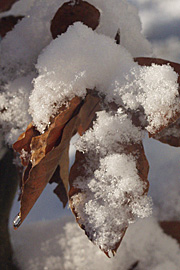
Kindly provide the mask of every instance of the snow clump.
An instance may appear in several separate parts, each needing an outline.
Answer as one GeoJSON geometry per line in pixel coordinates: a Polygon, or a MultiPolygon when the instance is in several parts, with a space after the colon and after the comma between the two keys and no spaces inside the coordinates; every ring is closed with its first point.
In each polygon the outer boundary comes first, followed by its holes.
{"type": "Polygon", "coordinates": [[[79,22],[70,27],[66,32],[50,43],[39,57],[37,65],[36,65],[39,75],[34,81],[34,89],[30,97],[30,113],[35,124],[40,132],[44,131],[49,122],[50,117],[55,114],[60,106],[75,96],[84,98],[86,94],[86,89],[95,89],[105,96],[107,102],[114,102],[121,106],[125,106],[128,109],[136,110],[143,108],[150,125],[146,128],[149,132],[153,131],[160,126],[162,121],[167,122],[177,110],[179,103],[177,98],[178,92],[177,75],[170,66],[163,66],[153,65],[150,67],[140,67],[124,47],[117,45],[114,40],[101,34],[98,34],[86,26],[79,22]],[[171,113],[167,114],[167,107],[173,108],[171,113]],[[167,121],[163,120],[166,116],[167,121]]]}

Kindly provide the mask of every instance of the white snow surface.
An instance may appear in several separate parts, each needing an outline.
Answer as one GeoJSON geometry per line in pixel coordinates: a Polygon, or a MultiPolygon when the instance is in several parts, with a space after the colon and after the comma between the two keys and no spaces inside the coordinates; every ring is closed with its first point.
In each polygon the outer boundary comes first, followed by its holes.
{"type": "Polygon", "coordinates": [[[129,109],[136,110],[143,106],[149,125],[146,130],[153,133],[154,129],[158,129],[164,121],[167,122],[177,110],[179,105],[178,99],[176,100],[178,93],[177,75],[170,66],[163,66],[153,65],[150,67],[141,67],[134,63],[133,58],[124,47],[118,45],[110,38],[96,33],[86,26],[81,23],[77,23],[69,28],[67,32],[51,42],[39,57],[37,65],[39,75],[34,81],[34,89],[30,98],[30,113],[36,126],[40,132],[44,131],[49,122],[50,116],[56,113],[59,107],[66,102],[76,96],[84,97],[86,93],[86,89],[95,89],[105,95],[108,102],[114,101],[119,105],[124,105],[129,109]],[[167,110],[167,107],[171,107],[171,110],[167,110]]]}
{"type": "MultiPolygon", "coordinates": [[[[0,47],[0,55],[1,59],[0,68],[1,72],[0,75],[0,79],[3,83],[2,90],[7,90],[3,85],[8,84],[18,78],[24,77],[35,70],[35,65],[40,53],[52,40],[50,29],[50,23],[54,15],[60,6],[67,1],[59,0],[40,0],[23,1],[21,0],[14,4],[12,10],[2,14],[9,15],[9,14],[16,15],[25,15],[25,18],[20,21],[6,36],[2,41],[0,47]]],[[[117,0],[110,1],[98,0],[89,0],[90,3],[95,5],[101,11],[101,17],[100,24],[96,31],[101,34],[114,38],[119,28],[121,32],[121,44],[128,49],[130,53],[134,56],[150,54],[151,48],[150,43],[145,39],[141,33],[141,26],[137,11],[131,4],[124,0],[121,1],[117,0]]],[[[13,130],[12,134],[7,134],[6,138],[9,143],[16,140],[18,132],[13,130]]],[[[82,75],[83,74],[75,74],[75,78],[82,75]]],[[[48,124],[47,115],[45,118],[46,124],[48,124]]],[[[8,93],[6,99],[9,100],[8,93]]],[[[6,123],[9,119],[5,119],[6,123]]],[[[19,136],[21,131],[19,130],[19,136]]]]}
{"type": "Polygon", "coordinates": [[[33,270],[85,270],[97,270],[101,269],[108,270],[128,270],[134,263],[139,262],[136,268],[138,270],[178,270],[180,265],[180,259],[179,254],[180,250],[176,241],[164,234],[156,221],[152,218],[141,220],[130,226],[118,251],[114,258],[108,259],[98,248],[88,241],[82,230],[73,222],[71,218],[60,219],[60,220],[45,222],[40,222],[25,226],[16,231],[12,231],[11,234],[13,241],[13,245],[15,252],[15,258],[20,268],[20,269],[33,270]]]}

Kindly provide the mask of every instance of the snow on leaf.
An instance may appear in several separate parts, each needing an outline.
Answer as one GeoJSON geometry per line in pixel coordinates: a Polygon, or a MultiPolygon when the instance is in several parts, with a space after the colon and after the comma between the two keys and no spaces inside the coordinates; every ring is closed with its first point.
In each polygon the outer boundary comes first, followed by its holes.
{"type": "MultiPolygon", "coordinates": [[[[151,136],[155,139],[156,139],[164,143],[168,144],[172,146],[179,147],[180,145],[179,131],[180,127],[180,116],[179,109],[176,114],[171,117],[168,122],[165,126],[163,125],[157,130],[156,130],[155,134],[148,134],[151,136]]],[[[144,66],[151,66],[152,64],[163,65],[170,65],[178,75],[178,78],[177,83],[179,84],[179,88],[178,90],[180,93],[180,64],[167,60],[156,58],[149,58],[142,57],[138,58],[135,58],[135,60],[139,65],[144,66]]],[[[167,107],[167,111],[171,109],[167,107]]],[[[172,89],[168,90],[171,91],[171,90],[172,89]]]]}
{"type": "Polygon", "coordinates": [[[67,28],[74,23],[79,21],[86,25],[94,30],[95,29],[96,29],[99,23],[100,16],[100,12],[92,5],[85,1],[72,1],[64,3],[58,10],[55,15],[51,22],[51,31],[53,38],[55,38],[59,35],[66,32],[67,28]]]}
{"type": "Polygon", "coordinates": [[[84,154],[81,152],[77,152],[75,162],[70,171],[70,189],[69,193],[70,201],[70,206],[76,217],[76,219],[81,228],[84,229],[86,234],[90,240],[104,251],[106,255],[115,254],[121,242],[129,223],[133,223],[137,216],[141,217],[146,214],[145,209],[149,203],[145,194],[147,193],[149,185],[147,180],[148,168],[148,163],[144,153],[142,144],[131,144],[118,147],[115,154],[100,158],[99,154],[93,149],[84,154]]]}
{"type": "MultiPolygon", "coordinates": [[[[162,130],[170,125],[176,121],[180,116],[180,110],[179,95],[177,95],[176,101],[174,105],[173,104],[169,104],[169,107],[166,103],[166,113],[164,110],[163,105],[159,104],[159,111],[153,113],[155,114],[159,114],[159,116],[161,119],[161,125],[154,126],[153,129],[150,129],[149,134],[150,137],[153,137],[162,130]]],[[[178,88],[178,92],[180,92],[180,64],[172,62],[167,60],[155,58],[152,58],[141,57],[133,59],[140,65],[143,66],[151,66],[154,64],[161,66],[168,66],[172,67],[178,76],[177,79],[178,88]]],[[[171,93],[172,89],[169,88],[169,93],[171,93]]],[[[167,91],[167,93],[166,96],[168,93],[167,91]]]]}
{"type": "Polygon", "coordinates": [[[153,138],[162,142],[163,143],[168,144],[175,147],[180,147],[180,138],[179,134],[180,128],[180,118],[178,118],[178,120],[174,123],[170,124],[169,126],[165,128],[154,136],[153,138]]]}

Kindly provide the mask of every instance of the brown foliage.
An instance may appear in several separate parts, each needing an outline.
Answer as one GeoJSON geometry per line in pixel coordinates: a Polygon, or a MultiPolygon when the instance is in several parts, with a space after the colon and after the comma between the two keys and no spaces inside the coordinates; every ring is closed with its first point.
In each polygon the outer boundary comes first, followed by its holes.
{"type": "MultiPolygon", "coordinates": [[[[57,172],[55,173],[57,167],[60,167],[61,172],[59,178],[61,178],[66,191],[68,184],[68,167],[69,161],[68,152],[70,140],[80,127],[81,133],[86,127],[85,122],[91,122],[95,115],[95,111],[91,109],[94,107],[98,110],[99,99],[88,94],[84,101],[80,103],[80,99],[76,97],[71,101],[69,107],[66,109],[62,107],[59,114],[55,118],[54,122],[50,126],[48,130],[43,134],[31,138],[30,148],[31,150],[31,155],[30,160],[24,174],[22,182],[21,207],[20,213],[21,223],[25,218],[49,181],[56,181],[60,186],[55,190],[56,194],[60,194],[60,187],[62,184],[60,180],[57,180],[57,172]],[[51,135],[53,129],[55,134],[51,135]],[[91,108],[90,105],[95,104],[91,108]]],[[[22,149],[15,144],[15,147],[21,152],[22,149]]],[[[29,147],[29,137],[25,146],[29,147]]],[[[17,141],[21,142],[24,140],[19,140],[17,141]]],[[[65,200],[63,200],[63,204],[65,204],[65,200]]],[[[32,127],[30,124],[30,131],[32,127]]],[[[61,195],[60,198],[65,195],[61,195]]],[[[21,138],[25,135],[21,136],[21,138]]],[[[22,143],[23,147],[24,143],[22,143]]]]}
{"type": "Polygon", "coordinates": [[[86,25],[94,30],[95,29],[96,29],[99,23],[100,16],[100,12],[92,5],[87,2],[79,0],[74,3],[72,1],[64,3],[58,10],[55,15],[51,22],[51,32],[54,39],[59,35],[66,32],[68,27],[74,23],[79,21],[86,25]]]}
{"type": "MultiPolygon", "coordinates": [[[[89,177],[89,173],[84,166],[89,158],[89,153],[83,153],[77,151],[76,155],[75,162],[71,168],[69,178],[70,187],[69,194],[69,202],[71,209],[75,216],[77,222],[82,229],[85,230],[85,233],[91,241],[93,241],[93,237],[92,233],[89,229],[90,225],[86,227],[84,223],[86,222],[80,215],[80,213],[76,212],[73,202],[73,196],[83,192],[80,188],[75,188],[73,184],[77,177],[81,176],[84,182],[89,177]]],[[[119,149],[117,149],[116,153],[124,153],[129,156],[130,154],[134,156],[136,160],[136,167],[141,180],[145,183],[144,188],[144,194],[141,195],[147,194],[149,187],[149,183],[147,179],[148,175],[149,167],[148,162],[146,158],[142,144],[132,144],[128,145],[120,145],[119,149]]],[[[119,235],[117,235],[117,241],[111,249],[113,256],[115,254],[123,238],[127,229],[126,225],[121,231],[119,235]],[[121,235],[121,237],[118,236],[121,235]]],[[[98,158],[96,153],[92,151],[90,154],[95,161],[91,163],[94,167],[92,171],[94,172],[98,166],[98,158]]],[[[109,257],[109,246],[107,249],[103,249],[103,252],[109,257]]],[[[127,193],[127,201],[124,205],[124,208],[127,208],[129,203],[129,198],[127,193]]],[[[95,175],[91,175],[92,179],[95,175]]]]}
{"type": "Polygon", "coordinates": [[[8,11],[12,6],[14,3],[18,1],[19,0],[1,0],[0,3],[0,12],[8,11]]]}
{"type": "Polygon", "coordinates": [[[177,240],[180,245],[180,221],[162,221],[159,223],[164,232],[168,235],[177,240]]]}
{"type": "Polygon", "coordinates": [[[6,16],[8,17],[4,17],[0,19],[0,36],[3,37],[7,34],[7,32],[11,31],[18,22],[22,19],[23,19],[23,16],[16,16],[18,17],[12,16],[6,16]]]}

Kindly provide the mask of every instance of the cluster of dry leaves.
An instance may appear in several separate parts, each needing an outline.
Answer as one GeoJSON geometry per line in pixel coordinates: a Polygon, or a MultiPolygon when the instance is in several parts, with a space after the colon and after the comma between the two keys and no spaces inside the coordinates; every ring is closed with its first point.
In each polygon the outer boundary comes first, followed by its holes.
{"type": "MultiPolygon", "coordinates": [[[[54,191],[60,199],[65,207],[68,201],[79,225],[84,229],[90,240],[91,236],[78,213],[76,213],[71,203],[71,198],[73,195],[81,192],[81,190],[73,187],[73,183],[78,175],[84,176],[84,181],[86,181],[86,172],[83,165],[86,161],[86,154],[77,151],[74,164],[69,173],[69,147],[71,139],[76,133],[83,135],[86,130],[91,127],[93,122],[96,118],[96,112],[100,111],[106,107],[107,111],[111,110],[116,111],[118,106],[112,103],[107,106],[103,102],[103,97],[100,98],[97,94],[96,89],[87,90],[85,99],[76,97],[69,101],[68,105],[60,107],[56,116],[50,118],[50,125],[43,134],[39,133],[33,123],[29,124],[25,132],[20,136],[18,140],[13,146],[14,150],[20,153],[23,166],[25,166],[21,184],[21,206],[18,223],[14,223],[17,228],[26,217],[47,184],[54,182],[58,184],[54,191]]],[[[90,27],[94,30],[98,26],[100,18],[100,13],[95,7],[88,3],[80,0],[81,1],[72,1],[64,3],[57,11],[51,23],[51,29],[52,37],[55,38],[59,35],[66,32],[67,28],[75,22],[79,21],[90,27]]],[[[123,145],[124,153],[136,156],[136,164],[139,176],[144,182],[148,183],[147,177],[149,168],[142,144],[133,144],[123,145]]],[[[180,109],[174,117],[169,122],[169,126],[163,126],[157,130],[155,134],[148,134],[163,142],[175,146],[180,146],[180,138],[171,134],[171,130],[179,129],[180,121],[179,119],[180,109]]],[[[160,65],[169,64],[179,74],[178,81],[180,85],[180,64],[160,59],[150,58],[136,58],[135,61],[142,66],[149,66],[153,63],[160,65]]],[[[137,112],[127,112],[132,120],[134,125],[139,126],[143,129],[137,112]]],[[[0,6],[0,11],[7,10],[15,1],[5,1],[0,6]]],[[[118,45],[120,42],[120,30],[117,28],[117,34],[115,38],[118,45]]],[[[116,245],[111,249],[114,254],[122,239],[117,241],[116,245]]],[[[148,193],[148,186],[147,184],[144,193],[148,193]]],[[[0,26],[4,20],[1,19],[0,26]]],[[[124,232],[128,229],[125,226],[124,232]]],[[[108,250],[103,250],[106,254],[108,250]]],[[[167,108],[167,111],[171,108],[167,108]]]]}

